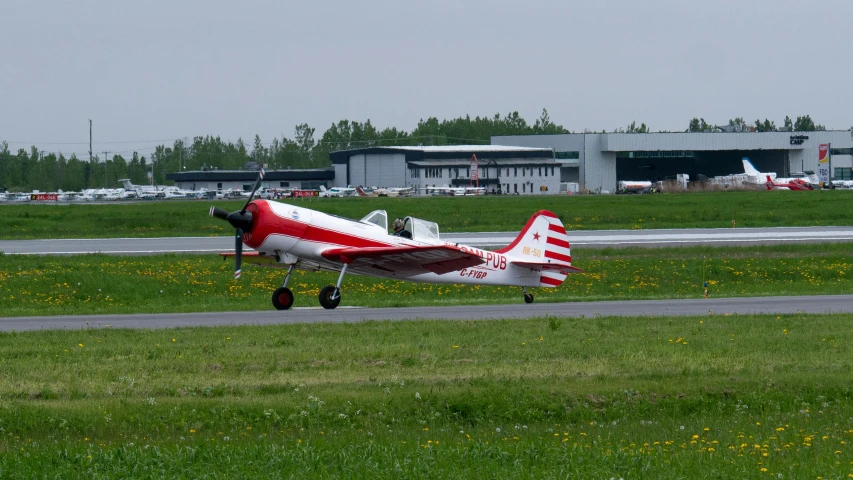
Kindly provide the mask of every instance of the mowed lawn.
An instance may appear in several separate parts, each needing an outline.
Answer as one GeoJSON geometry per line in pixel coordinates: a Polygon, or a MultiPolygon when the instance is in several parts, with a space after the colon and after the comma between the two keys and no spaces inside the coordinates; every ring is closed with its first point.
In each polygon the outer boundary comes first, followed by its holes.
{"type": "Polygon", "coordinates": [[[0,478],[662,478],[846,478],[853,473],[853,391],[853,331],[848,315],[710,316],[573,319],[554,317],[506,321],[439,321],[130,330],[106,329],[0,333],[4,364],[0,376],[0,478]]]}
{"type": "MultiPolygon", "coordinates": [[[[442,232],[519,231],[534,212],[545,209],[557,214],[568,230],[582,229],[727,228],[734,226],[743,227],[853,225],[853,191],[772,192],[758,191],[732,191],[645,195],[512,196],[379,198],[331,198],[290,201],[294,204],[357,220],[375,209],[385,209],[391,217],[413,216],[437,222],[442,232]]],[[[64,205],[0,204],[0,239],[136,237],[219,236],[232,234],[231,226],[207,215],[211,204],[231,211],[241,209],[243,201],[169,201],[98,205],[76,204],[64,205]]]]}
{"type": "MultiPolygon", "coordinates": [[[[33,316],[37,315],[272,310],[271,294],[283,281],[285,270],[247,265],[240,280],[233,280],[233,263],[211,255],[118,256],[100,255],[47,257],[0,255],[0,316],[33,316]]],[[[848,244],[817,244],[752,247],[718,247],[599,249],[573,248],[573,263],[585,272],[571,275],[559,288],[531,288],[537,302],[563,302],[632,299],[701,298],[706,281],[712,297],[841,294],[853,292],[853,263],[848,244]]],[[[342,306],[387,307],[522,303],[521,289],[517,287],[413,283],[347,274],[342,285],[342,306]]],[[[289,286],[295,294],[295,307],[317,307],[319,289],[336,282],[337,274],[294,272],[289,286]]]]}

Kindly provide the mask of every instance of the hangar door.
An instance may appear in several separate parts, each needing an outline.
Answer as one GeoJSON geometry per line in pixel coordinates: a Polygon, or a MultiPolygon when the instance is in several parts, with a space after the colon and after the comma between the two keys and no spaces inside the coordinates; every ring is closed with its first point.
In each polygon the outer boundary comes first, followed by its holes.
{"type": "Polygon", "coordinates": [[[360,154],[358,155],[349,156],[349,172],[348,179],[349,185],[357,186],[360,185],[365,185],[365,154],[360,154]]]}
{"type": "Polygon", "coordinates": [[[401,153],[397,154],[369,154],[365,155],[365,180],[363,184],[368,187],[372,186],[381,187],[401,187],[406,186],[406,179],[405,175],[406,169],[405,155],[401,153]]]}

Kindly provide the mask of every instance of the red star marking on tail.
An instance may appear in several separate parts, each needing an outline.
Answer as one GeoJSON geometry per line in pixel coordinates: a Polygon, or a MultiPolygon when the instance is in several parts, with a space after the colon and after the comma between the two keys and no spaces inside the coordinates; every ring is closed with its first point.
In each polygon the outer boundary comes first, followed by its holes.
{"type": "Polygon", "coordinates": [[[541,236],[537,233],[539,232],[535,232],[533,235],[534,240],[538,241],[540,237],[541,236]]]}

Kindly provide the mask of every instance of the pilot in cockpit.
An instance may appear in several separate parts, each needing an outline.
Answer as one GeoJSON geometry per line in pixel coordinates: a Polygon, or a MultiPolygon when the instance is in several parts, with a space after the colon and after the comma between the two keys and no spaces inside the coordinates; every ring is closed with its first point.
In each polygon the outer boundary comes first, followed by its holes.
{"type": "Polygon", "coordinates": [[[394,230],[394,234],[392,235],[398,236],[409,239],[411,239],[413,234],[404,228],[405,224],[403,219],[398,218],[393,221],[392,226],[394,230]]]}

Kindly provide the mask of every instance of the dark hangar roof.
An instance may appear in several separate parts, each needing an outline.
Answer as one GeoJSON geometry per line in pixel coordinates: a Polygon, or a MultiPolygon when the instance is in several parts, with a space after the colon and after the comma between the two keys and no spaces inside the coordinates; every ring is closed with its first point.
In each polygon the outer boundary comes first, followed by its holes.
{"type": "MultiPolygon", "coordinates": [[[[209,170],[205,171],[193,171],[166,173],[166,179],[181,182],[248,181],[255,181],[258,176],[258,172],[253,170],[209,170]]],[[[335,173],[333,169],[311,169],[289,170],[265,170],[264,181],[316,180],[330,180],[334,179],[335,173]]]]}
{"type": "Polygon", "coordinates": [[[414,146],[392,147],[373,147],[339,151],[330,153],[329,157],[333,164],[347,164],[350,156],[365,154],[388,154],[403,153],[407,162],[429,159],[454,159],[469,158],[473,155],[487,159],[510,158],[553,158],[553,148],[540,148],[494,145],[449,145],[447,146],[414,146]]]}

